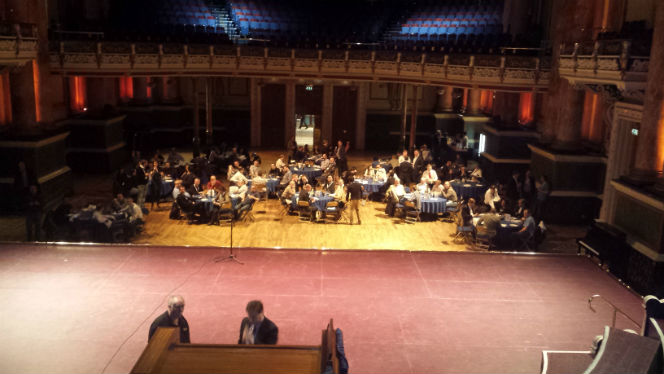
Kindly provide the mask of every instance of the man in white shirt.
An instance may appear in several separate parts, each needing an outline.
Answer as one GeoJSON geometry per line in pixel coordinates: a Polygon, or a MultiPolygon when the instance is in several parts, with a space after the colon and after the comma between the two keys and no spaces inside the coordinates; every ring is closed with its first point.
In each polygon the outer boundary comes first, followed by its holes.
{"type": "Polygon", "coordinates": [[[252,178],[256,177],[261,171],[260,164],[258,160],[255,160],[249,169],[249,176],[252,178]]]}
{"type": "Polygon", "coordinates": [[[286,164],[284,161],[285,156],[284,155],[280,155],[278,159],[276,160],[275,164],[277,168],[281,170],[286,164]]]}
{"type": "Polygon", "coordinates": [[[456,193],[450,184],[450,182],[445,182],[445,184],[443,184],[443,192],[442,196],[448,201],[445,202],[445,206],[452,207],[456,207],[458,198],[456,193]]]}
{"type": "Polygon", "coordinates": [[[399,165],[404,162],[411,162],[410,158],[408,155],[408,151],[406,150],[404,150],[402,154],[403,155],[400,155],[398,159],[398,163],[399,165]]]}
{"type": "Polygon", "coordinates": [[[239,182],[239,181],[243,181],[245,185],[248,180],[240,170],[236,171],[234,175],[230,178],[230,182],[235,183],[237,186],[239,182]]]}
{"type": "Polygon", "coordinates": [[[365,176],[375,180],[378,181],[385,181],[387,177],[387,173],[386,173],[385,169],[378,164],[377,163],[374,167],[370,167],[366,169],[365,174],[365,176]]]}
{"type": "Polygon", "coordinates": [[[435,183],[434,182],[438,180],[438,176],[435,170],[434,171],[431,164],[427,164],[426,169],[423,173],[421,178],[427,183],[431,185],[435,183]]]}
{"type": "Polygon", "coordinates": [[[417,184],[417,190],[420,194],[424,194],[428,193],[429,189],[429,186],[427,182],[422,178],[420,181],[421,182],[417,184]]]}
{"type": "MultiPolygon", "coordinates": [[[[135,203],[131,197],[127,198],[127,200],[129,207],[128,213],[129,215],[129,220],[130,222],[134,222],[138,220],[142,221],[143,219],[143,214],[141,208],[135,203]]],[[[182,193],[187,194],[187,192],[182,187],[181,192],[182,193]]]]}
{"type": "Polygon", "coordinates": [[[484,202],[485,204],[490,206],[491,209],[496,210],[496,208],[495,203],[499,202],[501,199],[496,190],[496,187],[492,184],[487,191],[486,190],[484,202]]]}
{"type": "Polygon", "coordinates": [[[245,198],[248,189],[246,185],[246,181],[240,179],[237,184],[236,186],[232,186],[229,188],[229,192],[232,198],[233,197],[239,197],[242,202],[245,198]]]}

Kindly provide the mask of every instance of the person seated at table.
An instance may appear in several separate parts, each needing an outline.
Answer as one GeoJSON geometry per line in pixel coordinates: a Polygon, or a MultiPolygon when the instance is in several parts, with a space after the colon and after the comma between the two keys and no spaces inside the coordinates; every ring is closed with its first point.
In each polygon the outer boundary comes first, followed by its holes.
{"type": "Polygon", "coordinates": [[[531,214],[529,209],[524,209],[523,214],[523,227],[517,232],[512,233],[511,237],[514,244],[519,244],[519,241],[527,240],[533,237],[535,233],[536,229],[536,224],[534,219],[531,214]]]}
{"type": "Polygon", "coordinates": [[[336,188],[336,184],[332,175],[327,175],[327,179],[323,185],[322,186],[322,190],[330,194],[334,193],[336,188]]]}
{"type": "Polygon", "coordinates": [[[458,199],[456,192],[451,186],[450,182],[446,181],[443,185],[442,192],[442,197],[446,199],[446,207],[456,207],[458,203],[457,201],[458,199]]]}
{"type": "Polygon", "coordinates": [[[461,166],[458,168],[457,175],[457,179],[465,180],[470,178],[467,170],[465,166],[461,166]]]}
{"type": "Polygon", "coordinates": [[[408,154],[408,150],[404,149],[402,153],[399,157],[398,159],[398,163],[399,167],[403,162],[411,163],[411,160],[408,154]]]}
{"type": "Polygon", "coordinates": [[[267,179],[264,178],[262,171],[258,171],[260,172],[253,178],[252,182],[252,186],[251,190],[253,191],[255,195],[257,195],[261,198],[268,195],[267,194],[267,179]]]}
{"type": "Polygon", "coordinates": [[[210,179],[206,186],[206,190],[214,190],[219,189],[222,185],[222,183],[218,180],[217,179],[215,175],[211,175],[210,179]]]}
{"type": "Polygon", "coordinates": [[[188,190],[189,194],[193,197],[198,196],[203,192],[203,188],[201,184],[200,178],[195,178],[193,183],[191,186],[188,190]]]}
{"type": "Polygon", "coordinates": [[[397,203],[402,199],[405,194],[405,190],[403,186],[398,179],[394,179],[393,185],[387,190],[386,194],[386,198],[387,204],[385,209],[385,213],[390,217],[394,217],[395,209],[397,203]]]}
{"type": "Polygon", "coordinates": [[[289,205],[289,212],[292,205],[292,200],[295,195],[296,195],[297,191],[296,184],[294,181],[290,181],[288,185],[286,186],[281,195],[281,197],[282,201],[289,205]]]}
{"type": "Polygon", "coordinates": [[[329,157],[328,162],[329,162],[327,167],[325,168],[320,167],[322,168],[320,169],[324,171],[318,179],[319,184],[323,183],[327,180],[327,176],[331,176],[330,175],[334,177],[336,170],[336,165],[335,158],[333,157],[329,157]]]}
{"type": "Polygon", "coordinates": [[[475,217],[479,215],[479,208],[474,198],[470,198],[468,201],[467,205],[468,205],[470,215],[473,217],[475,217]]]}
{"type": "Polygon", "coordinates": [[[294,158],[296,162],[301,162],[305,160],[307,156],[305,152],[304,146],[298,146],[297,150],[294,153],[294,158]]]}
{"type": "Polygon", "coordinates": [[[501,219],[499,214],[492,208],[489,212],[481,214],[477,222],[477,226],[483,228],[487,233],[490,239],[496,236],[497,230],[500,224],[501,219]]]}
{"type": "Polygon", "coordinates": [[[252,178],[256,177],[258,174],[262,172],[260,165],[260,162],[257,160],[255,160],[249,169],[249,177],[252,178]]]}
{"type": "Polygon", "coordinates": [[[123,194],[119,192],[113,200],[112,199],[111,206],[114,212],[120,212],[128,208],[128,205],[126,200],[123,194]]]}
{"type": "Polygon", "coordinates": [[[239,180],[237,184],[237,185],[232,186],[229,188],[229,192],[232,198],[233,197],[238,197],[242,200],[244,200],[247,192],[248,192],[248,189],[245,181],[243,180],[239,180]]]}
{"type": "Polygon", "coordinates": [[[236,186],[239,182],[240,181],[244,181],[246,185],[246,183],[248,180],[246,176],[244,174],[243,169],[239,169],[229,180],[230,182],[236,184],[236,186]]]}
{"type": "Polygon", "coordinates": [[[126,211],[128,215],[128,220],[133,223],[140,224],[144,223],[143,218],[143,213],[140,207],[135,202],[133,198],[130,197],[126,198],[127,205],[127,209],[126,211]]]}
{"type": "Polygon", "coordinates": [[[281,154],[280,154],[275,163],[276,167],[281,170],[282,170],[284,166],[287,166],[287,163],[283,160],[285,160],[285,155],[281,154]]]}
{"type": "Polygon", "coordinates": [[[243,212],[247,211],[251,209],[254,203],[260,199],[259,195],[253,190],[245,194],[245,196],[240,203],[236,206],[235,213],[235,219],[242,217],[243,212]]]}
{"type": "Polygon", "coordinates": [[[440,180],[436,180],[430,190],[431,195],[434,197],[442,197],[443,193],[443,189],[444,187],[441,181],[440,180]]]}
{"type": "Polygon", "coordinates": [[[195,201],[190,195],[184,191],[184,186],[181,186],[181,191],[176,200],[178,207],[186,214],[193,214],[199,212],[200,210],[195,201]]]}
{"type": "Polygon", "coordinates": [[[244,172],[244,168],[240,165],[240,161],[239,160],[235,160],[232,164],[228,166],[227,177],[228,181],[229,180],[239,172],[243,174],[244,172]]]}
{"type": "Polygon", "coordinates": [[[371,166],[367,168],[364,175],[367,177],[376,181],[384,182],[387,178],[387,174],[385,170],[380,164],[376,162],[376,163],[371,166]]]}
{"type": "Polygon", "coordinates": [[[183,191],[188,194],[186,191],[186,187],[185,189],[181,179],[180,181],[179,179],[174,182],[174,188],[172,193],[173,201],[175,201],[180,193],[183,191]]]}
{"type": "Polygon", "coordinates": [[[433,168],[432,163],[431,165],[430,163],[426,165],[426,168],[422,174],[421,179],[423,180],[430,185],[434,185],[434,182],[438,181],[438,176],[436,172],[433,168]]]}
{"type": "Polygon", "coordinates": [[[173,165],[179,164],[184,162],[184,157],[177,152],[175,148],[171,148],[171,149],[167,157],[167,161],[173,165]]]}
{"type": "Polygon", "coordinates": [[[470,174],[471,179],[476,182],[482,179],[483,178],[482,171],[482,170],[479,166],[475,168],[470,174]]]}
{"type": "Polygon", "coordinates": [[[526,200],[522,198],[520,199],[519,199],[517,204],[518,204],[516,209],[514,212],[514,217],[519,218],[523,218],[524,214],[524,212],[527,208],[526,207],[526,200]]]}
{"type": "Polygon", "coordinates": [[[308,178],[307,178],[305,174],[300,174],[297,181],[297,187],[298,191],[301,191],[305,185],[309,184],[308,178]]]}
{"type": "MultiPolygon", "coordinates": [[[[311,196],[312,192],[312,188],[310,184],[305,184],[302,188],[299,193],[298,199],[298,203],[301,202],[307,202],[311,205],[309,205],[309,210],[314,214],[315,208],[313,205],[314,199],[316,198],[311,196]]],[[[313,220],[314,215],[312,214],[311,215],[313,220]]]]}
{"type": "Polygon", "coordinates": [[[335,201],[337,201],[340,209],[344,209],[343,208],[345,204],[344,200],[346,199],[346,190],[344,186],[343,180],[339,178],[335,183],[334,181],[334,187],[333,196],[335,201]]]}
{"type": "Polygon", "coordinates": [[[472,226],[472,222],[473,214],[471,204],[470,206],[471,201],[471,199],[474,204],[474,200],[472,198],[467,202],[469,203],[462,203],[462,205],[459,213],[461,221],[457,223],[460,223],[462,227],[463,226],[472,226]]]}
{"type": "Polygon", "coordinates": [[[281,169],[279,169],[274,163],[272,164],[271,164],[269,169],[268,171],[268,175],[272,177],[279,177],[281,174],[281,169]]]}
{"type": "Polygon", "coordinates": [[[425,178],[421,178],[419,183],[416,186],[416,190],[422,195],[427,194],[429,191],[429,187],[428,183],[423,179],[425,178]]]}
{"type": "Polygon", "coordinates": [[[291,181],[293,175],[289,167],[287,166],[283,166],[282,169],[282,176],[279,185],[279,190],[283,190],[291,181]]]}
{"type": "Polygon", "coordinates": [[[496,190],[496,186],[495,185],[491,185],[487,190],[485,194],[484,200],[484,204],[488,205],[490,208],[496,210],[496,206],[495,203],[502,201],[496,190]]]}
{"type": "Polygon", "coordinates": [[[170,162],[165,162],[163,167],[161,169],[162,173],[164,177],[172,178],[173,176],[176,172],[176,168],[172,167],[170,162]]]}
{"type": "Polygon", "coordinates": [[[321,155],[320,162],[319,164],[321,168],[321,170],[325,170],[330,165],[330,161],[325,153],[321,155]]]}

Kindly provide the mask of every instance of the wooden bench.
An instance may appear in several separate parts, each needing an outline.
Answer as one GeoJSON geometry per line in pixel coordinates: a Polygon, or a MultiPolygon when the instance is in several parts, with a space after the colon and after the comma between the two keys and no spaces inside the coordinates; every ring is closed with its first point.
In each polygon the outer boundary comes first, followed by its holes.
{"type": "Polygon", "coordinates": [[[317,374],[325,372],[328,363],[335,374],[339,374],[339,364],[336,352],[336,333],[331,319],[326,329],[322,331],[321,344],[312,346],[300,345],[246,345],[224,344],[179,344],[179,330],[175,328],[158,328],[130,373],[238,373],[288,373],[317,374]]]}

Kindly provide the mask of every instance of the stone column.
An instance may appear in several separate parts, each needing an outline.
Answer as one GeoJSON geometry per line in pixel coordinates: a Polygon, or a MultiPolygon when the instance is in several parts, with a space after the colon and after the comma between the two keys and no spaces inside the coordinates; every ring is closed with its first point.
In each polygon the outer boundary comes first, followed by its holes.
{"type": "MultiPolygon", "coordinates": [[[[333,107],[333,93],[334,87],[332,83],[324,83],[323,88],[322,120],[321,129],[321,139],[328,140],[329,144],[333,144],[332,133],[333,107]]],[[[358,95],[359,98],[359,92],[358,95]]]]}
{"type": "Polygon", "coordinates": [[[632,176],[642,180],[652,179],[662,172],[664,160],[664,85],[661,84],[664,80],[664,3],[658,2],[655,17],[652,43],[642,119],[639,132],[632,176]]]}
{"type": "Polygon", "coordinates": [[[475,86],[469,90],[468,107],[466,113],[473,115],[480,114],[480,106],[481,90],[475,86]]]}
{"type": "Polygon", "coordinates": [[[565,80],[562,84],[559,91],[562,95],[559,99],[560,105],[558,109],[559,115],[559,119],[554,142],[551,147],[558,149],[571,149],[578,148],[581,136],[581,130],[583,114],[584,98],[584,91],[581,89],[576,89],[570,85],[565,80]]]}
{"type": "Polygon", "coordinates": [[[143,104],[148,102],[147,92],[148,82],[146,77],[133,77],[133,97],[134,101],[138,103],[143,104]]]}
{"type": "Polygon", "coordinates": [[[442,112],[444,107],[445,89],[444,87],[441,87],[436,90],[436,104],[434,108],[434,113],[438,113],[442,112]]]}
{"type": "Polygon", "coordinates": [[[10,90],[12,99],[11,104],[12,104],[13,122],[20,125],[29,126],[34,126],[37,121],[36,113],[35,90],[33,76],[33,64],[29,63],[22,66],[17,67],[10,70],[10,90]]]}
{"type": "Polygon", "coordinates": [[[165,76],[160,78],[162,86],[162,101],[166,103],[171,103],[177,101],[179,97],[178,86],[178,78],[165,76]]]}
{"type": "Polygon", "coordinates": [[[285,111],[285,118],[284,122],[285,130],[285,139],[287,143],[291,138],[295,136],[295,84],[292,80],[286,83],[285,111]]]}
{"type": "Polygon", "coordinates": [[[411,114],[411,120],[409,142],[409,149],[413,149],[415,145],[416,134],[417,130],[418,109],[419,103],[419,98],[421,90],[421,86],[413,86],[413,102],[411,114]]]}
{"type": "Polygon", "coordinates": [[[88,105],[89,111],[98,111],[103,109],[106,105],[115,106],[117,102],[116,82],[115,78],[92,78],[85,78],[87,82],[86,85],[87,91],[88,105]]]}
{"type": "Polygon", "coordinates": [[[206,144],[211,145],[213,142],[213,129],[212,114],[213,106],[212,83],[211,78],[207,77],[205,80],[205,102],[206,124],[206,144]]]}
{"type": "Polygon", "coordinates": [[[444,86],[443,90],[444,90],[443,96],[442,111],[445,112],[452,112],[453,110],[453,89],[455,89],[451,86],[444,86]]]}
{"type": "Polygon", "coordinates": [[[261,123],[262,119],[261,106],[262,106],[261,87],[257,78],[250,78],[250,143],[251,147],[261,147],[261,123]]]}
{"type": "MultiPolygon", "coordinates": [[[[198,89],[198,78],[192,78],[193,98],[193,127],[194,125],[192,142],[193,144],[193,152],[194,158],[200,154],[200,115],[199,111],[200,101],[198,89]]],[[[133,80],[136,81],[136,79],[133,80]]]]}
{"type": "Polygon", "coordinates": [[[358,150],[365,150],[366,119],[367,111],[368,89],[368,83],[362,83],[358,83],[357,92],[357,99],[356,122],[356,136],[354,149],[358,150]]]}

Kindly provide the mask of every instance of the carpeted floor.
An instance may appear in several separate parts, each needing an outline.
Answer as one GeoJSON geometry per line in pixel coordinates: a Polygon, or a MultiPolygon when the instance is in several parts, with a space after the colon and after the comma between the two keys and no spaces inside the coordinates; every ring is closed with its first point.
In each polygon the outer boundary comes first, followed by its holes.
{"type": "MultiPolygon", "coordinates": [[[[165,296],[176,292],[186,297],[186,312],[193,342],[236,343],[245,304],[254,298],[263,300],[267,315],[280,327],[280,344],[318,344],[321,331],[331,317],[343,331],[352,373],[531,373],[539,371],[542,349],[587,350],[592,340],[611,319],[610,308],[599,303],[595,314],[587,308],[587,298],[600,293],[638,320],[642,319],[641,301],[586,258],[567,255],[519,255],[472,253],[438,253],[391,251],[318,251],[241,249],[237,252],[244,265],[213,262],[214,257],[226,255],[228,250],[189,247],[4,245],[0,251],[0,295],[4,301],[0,313],[3,323],[1,372],[30,373],[34,372],[107,373],[128,372],[146,345],[148,328],[152,320],[165,310],[165,296]]],[[[635,328],[619,317],[618,328],[635,328]]]]}

